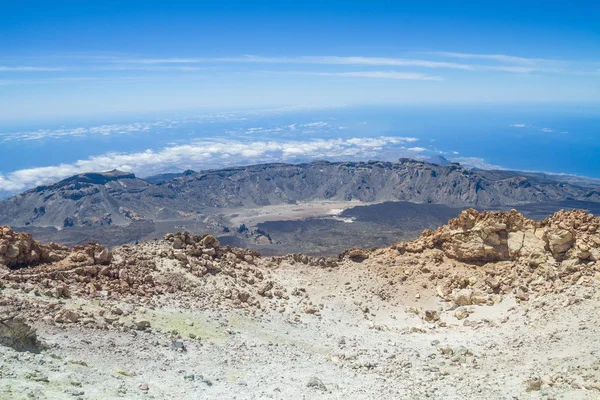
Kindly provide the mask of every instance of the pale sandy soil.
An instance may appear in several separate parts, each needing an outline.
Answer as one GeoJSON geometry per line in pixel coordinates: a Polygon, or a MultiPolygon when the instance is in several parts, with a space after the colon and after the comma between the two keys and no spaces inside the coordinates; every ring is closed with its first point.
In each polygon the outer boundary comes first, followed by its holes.
{"type": "Polygon", "coordinates": [[[230,220],[233,226],[238,226],[243,223],[247,226],[255,226],[263,222],[272,221],[300,220],[313,217],[334,216],[342,212],[346,209],[358,206],[377,203],[366,203],[358,201],[346,201],[342,202],[336,201],[316,201],[312,202],[293,204],[264,206],[259,208],[229,209],[222,215],[230,220]]]}
{"type": "MultiPolygon", "coordinates": [[[[474,313],[461,322],[454,317],[454,307],[436,296],[433,290],[411,285],[399,287],[389,299],[378,295],[387,283],[360,264],[348,262],[334,269],[283,263],[271,271],[271,278],[290,288],[305,288],[306,295],[291,297],[286,310],[268,309],[255,315],[241,310],[203,310],[169,307],[154,310],[125,303],[112,303],[124,309],[124,320],[146,319],[152,327],[146,331],[121,331],[90,329],[69,325],[36,323],[39,335],[51,347],[40,354],[22,353],[0,346],[0,399],[422,399],[600,399],[600,390],[589,385],[600,380],[600,327],[598,286],[572,289],[562,295],[549,295],[520,305],[510,295],[494,306],[468,306],[474,313]],[[438,310],[445,326],[423,320],[423,310],[438,310]],[[177,332],[186,349],[182,351],[172,347],[173,330],[177,332]],[[317,314],[305,314],[306,307],[315,307],[317,314]],[[138,388],[147,383],[148,391],[138,388]]],[[[108,304],[63,298],[76,310],[108,308],[108,304]]]]}
{"type": "MultiPolygon", "coordinates": [[[[4,269],[0,278],[0,339],[23,339],[21,319],[33,326],[41,343],[39,354],[16,351],[17,346],[0,345],[0,399],[370,399],[519,399],[600,399],[600,220],[582,212],[559,213],[543,223],[527,220],[517,213],[479,213],[470,209],[434,232],[426,232],[416,241],[373,250],[351,249],[334,260],[297,255],[262,257],[250,250],[221,246],[214,237],[178,233],[159,240],[107,250],[95,245],[77,249],[48,248],[69,253],[56,261],[28,268],[4,269]]],[[[12,238],[11,251],[33,243],[7,229],[5,238],[12,238]]]]}

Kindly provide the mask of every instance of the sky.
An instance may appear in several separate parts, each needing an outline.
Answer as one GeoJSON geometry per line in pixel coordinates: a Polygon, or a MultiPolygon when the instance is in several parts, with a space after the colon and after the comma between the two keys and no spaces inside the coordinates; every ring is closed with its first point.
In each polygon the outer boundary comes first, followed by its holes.
{"type": "Polygon", "coordinates": [[[593,1],[488,1],[484,2],[418,1],[213,1],[149,1],[46,1],[0,2],[0,118],[13,121],[62,117],[207,108],[233,108],[375,103],[544,102],[598,102],[600,75],[600,5],[593,1]]]}
{"type": "Polygon", "coordinates": [[[350,158],[445,155],[498,167],[521,168],[599,176],[600,168],[593,161],[577,163],[565,153],[566,164],[551,165],[555,151],[572,151],[576,145],[589,152],[597,149],[592,139],[599,132],[600,79],[600,4],[592,1],[419,1],[168,1],[0,1],[0,192],[10,193],[91,169],[129,169],[141,175],[191,166],[197,168],[263,160],[301,160],[342,155],[350,158]],[[533,132],[526,140],[528,145],[550,143],[545,157],[533,163],[511,157],[508,149],[497,154],[487,149],[496,139],[485,139],[491,131],[499,138],[533,132]],[[263,143],[268,152],[252,152],[253,143],[263,143]],[[204,151],[209,140],[218,141],[222,147],[204,151]],[[458,110],[461,120],[459,131],[452,115],[458,110]],[[436,118],[447,125],[433,126],[429,123],[436,118]],[[448,145],[436,149],[432,141],[448,145]],[[373,106],[386,112],[373,113],[373,106]]]}

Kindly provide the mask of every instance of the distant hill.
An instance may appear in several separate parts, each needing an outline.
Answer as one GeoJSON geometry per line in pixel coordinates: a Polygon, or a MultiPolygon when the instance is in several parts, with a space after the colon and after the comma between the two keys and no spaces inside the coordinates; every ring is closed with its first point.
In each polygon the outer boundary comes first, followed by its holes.
{"type": "Polygon", "coordinates": [[[169,173],[159,174],[144,178],[145,181],[154,184],[159,184],[179,177],[192,175],[196,173],[195,171],[191,170],[187,170],[183,172],[169,173]]]}
{"type": "Polygon", "coordinates": [[[41,186],[0,202],[0,225],[54,227],[121,225],[143,220],[162,221],[194,218],[198,213],[217,208],[253,207],[318,200],[403,201],[440,204],[456,207],[502,207],[523,204],[572,200],[600,201],[600,192],[596,189],[558,181],[556,176],[512,171],[487,171],[467,169],[457,164],[440,165],[408,159],[402,159],[397,162],[333,162],[321,161],[303,164],[264,164],[198,172],[191,171],[139,180],[134,174],[117,171],[80,174],[53,184],[41,186]]]}
{"type": "Polygon", "coordinates": [[[437,155],[437,156],[430,157],[425,160],[426,162],[437,165],[441,166],[445,166],[450,164],[453,163],[441,155],[437,155]]]}

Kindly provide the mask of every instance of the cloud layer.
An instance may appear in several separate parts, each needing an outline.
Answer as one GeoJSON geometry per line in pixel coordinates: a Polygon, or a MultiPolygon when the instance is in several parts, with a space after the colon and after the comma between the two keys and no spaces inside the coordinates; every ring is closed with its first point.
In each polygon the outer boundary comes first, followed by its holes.
{"type": "Polygon", "coordinates": [[[62,128],[56,129],[41,129],[34,131],[23,131],[7,133],[0,133],[0,142],[5,141],[28,141],[46,139],[55,139],[63,137],[96,135],[107,136],[113,134],[124,134],[138,132],[147,132],[153,127],[159,127],[166,128],[168,124],[160,122],[139,122],[127,124],[109,124],[91,127],[62,128]]]}
{"type": "Polygon", "coordinates": [[[373,156],[384,147],[396,146],[400,152],[408,154],[422,151],[421,148],[405,149],[404,144],[416,142],[417,138],[407,137],[383,137],[298,141],[255,141],[247,142],[227,140],[217,141],[195,141],[189,144],[166,147],[158,151],[150,150],[133,153],[121,153],[113,152],[77,161],[73,163],[19,170],[0,176],[0,191],[15,192],[62,179],[79,173],[95,171],[105,171],[115,169],[136,173],[142,176],[146,176],[162,172],[166,169],[178,168],[183,169],[203,169],[240,163],[261,162],[294,161],[325,158],[330,159],[349,159],[373,156]]]}
{"type": "Polygon", "coordinates": [[[209,58],[205,57],[193,58],[145,58],[113,59],[112,62],[124,64],[151,65],[155,66],[160,65],[227,64],[278,64],[301,65],[359,66],[380,66],[407,67],[431,69],[444,69],[468,71],[495,71],[522,74],[537,72],[556,73],[588,73],[592,75],[597,74],[598,62],[578,62],[567,60],[557,60],[538,58],[531,58],[500,54],[477,54],[439,51],[423,53],[431,56],[437,59],[424,59],[356,56],[312,56],[274,57],[251,55],[232,57],[209,58]],[[476,60],[475,63],[454,62],[454,59],[467,60],[476,60]]]}

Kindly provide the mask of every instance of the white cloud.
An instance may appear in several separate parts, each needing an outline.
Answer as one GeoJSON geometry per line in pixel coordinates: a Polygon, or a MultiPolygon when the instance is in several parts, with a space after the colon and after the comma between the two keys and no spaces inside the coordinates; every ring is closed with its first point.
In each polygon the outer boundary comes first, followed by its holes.
{"type": "MultiPolygon", "coordinates": [[[[436,69],[447,69],[467,71],[495,71],[519,74],[542,73],[565,73],[579,75],[598,75],[598,62],[589,62],[520,57],[502,54],[481,54],[441,51],[420,53],[430,55],[433,59],[390,57],[345,56],[332,55],[312,56],[274,56],[247,55],[227,57],[180,57],[158,58],[104,57],[88,57],[86,62],[69,68],[49,66],[0,66],[0,72],[44,72],[72,70],[85,72],[94,71],[150,71],[167,73],[172,72],[195,72],[205,70],[208,65],[212,69],[223,64],[264,64],[350,66],[415,68],[436,69]],[[455,62],[460,60],[476,60],[473,62],[455,62]]],[[[433,80],[441,80],[441,77],[429,77],[423,73],[420,78],[417,72],[399,72],[361,71],[357,72],[331,71],[330,74],[338,76],[350,76],[372,78],[433,80]]],[[[42,80],[8,80],[0,81],[1,85],[62,83],[72,80],[114,80],[118,77],[89,77],[58,78],[42,80]]],[[[139,76],[124,78],[129,80],[138,79],[138,80],[150,78],[139,76]]]]}
{"type": "Polygon", "coordinates": [[[406,149],[409,151],[416,152],[422,152],[426,151],[426,149],[422,147],[414,147],[406,149]]]}
{"type": "Polygon", "coordinates": [[[550,70],[546,69],[532,67],[516,66],[478,66],[478,69],[481,69],[497,71],[515,73],[521,73],[525,74],[534,72],[539,71],[545,71],[550,72],[550,70]]]}
{"type": "Polygon", "coordinates": [[[320,121],[318,122],[316,122],[303,124],[304,127],[324,127],[330,125],[326,122],[320,121]]]}
{"type": "MultiPolygon", "coordinates": [[[[153,129],[170,129],[179,127],[187,123],[199,123],[222,121],[243,121],[250,115],[269,115],[300,111],[311,111],[319,108],[298,106],[273,109],[251,110],[223,113],[210,113],[192,116],[183,116],[174,121],[169,119],[154,121],[146,121],[123,124],[109,124],[86,127],[63,127],[56,129],[41,129],[33,131],[0,132],[0,143],[4,141],[29,141],[47,139],[55,139],[73,136],[99,135],[106,136],[117,134],[127,134],[143,132],[148,132],[153,129]]],[[[322,121],[301,124],[297,123],[284,127],[265,128],[261,127],[248,128],[244,133],[249,134],[274,133],[287,129],[292,130],[300,128],[326,128],[331,126],[328,122],[322,121]]],[[[343,106],[333,106],[330,108],[338,108],[343,106]]],[[[344,127],[335,127],[339,130],[344,127]]]]}
{"type": "Polygon", "coordinates": [[[443,60],[433,60],[402,58],[351,56],[304,56],[274,57],[251,55],[232,57],[208,58],[204,57],[194,58],[154,58],[115,60],[121,63],[129,63],[146,65],[175,64],[198,64],[241,63],[270,64],[288,64],[347,65],[380,66],[411,67],[441,69],[452,69],[468,71],[497,71],[524,74],[535,72],[574,73],[597,74],[597,64],[591,63],[577,63],[569,61],[519,57],[501,54],[480,54],[449,52],[426,52],[426,54],[453,59],[478,60],[488,62],[488,64],[458,63],[453,61],[443,60]]]}
{"type": "Polygon", "coordinates": [[[72,76],[68,77],[62,77],[43,79],[22,79],[0,80],[0,85],[4,86],[11,85],[36,85],[57,84],[61,84],[75,82],[110,82],[133,81],[143,81],[156,78],[140,76],[120,76],[106,77],[84,76],[72,76]]]}
{"type": "Polygon", "coordinates": [[[19,170],[0,176],[0,191],[14,192],[62,179],[79,173],[117,169],[134,172],[144,176],[158,173],[168,168],[202,168],[222,166],[222,160],[227,159],[228,163],[262,162],[269,161],[291,161],[295,159],[311,159],[361,157],[373,156],[377,150],[385,146],[399,145],[416,141],[416,138],[406,137],[376,137],[374,138],[362,138],[297,141],[262,141],[246,142],[226,140],[216,141],[196,141],[189,144],[166,147],[159,151],[148,150],[135,153],[118,153],[114,152],[92,157],[69,164],[32,168],[19,170]]]}
{"type": "Polygon", "coordinates": [[[425,68],[442,68],[468,70],[474,69],[470,65],[460,64],[452,62],[397,58],[352,56],[354,57],[330,56],[309,56],[287,57],[267,57],[251,55],[237,57],[209,58],[175,58],[137,59],[121,60],[121,62],[137,63],[142,64],[183,64],[206,63],[250,63],[273,64],[311,64],[334,65],[358,65],[381,66],[422,67],[425,68]]]}
{"type": "MultiPolygon", "coordinates": [[[[510,127],[517,128],[532,128],[537,129],[538,127],[530,125],[531,124],[511,124],[510,127]]],[[[551,133],[555,131],[554,130],[550,128],[539,128],[539,131],[547,133],[551,133]]]]}
{"type": "Polygon", "coordinates": [[[475,64],[469,64],[473,70],[486,70],[525,74],[536,72],[590,76],[597,75],[597,61],[579,61],[528,57],[524,57],[502,54],[484,54],[453,52],[437,51],[439,52],[428,52],[420,53],[446,58],[458,60],[479,60],[485,65],[475,64]]]}
{"type": "Polygon", "coordinates": [[[357,138],[347,139],[346,142],[352,145],[364,148],[379,148],[385,145],[392,144],[399,144],[410,143],[414,142],[418,140],[417,138],[409,137],[378,137],[376,138],[357,138]]]}
{"type": "Polygon", "coordinates": [[[450,52],[441,51],[437,52],[431,52],[428,54],[433,54],[445,57],[461,59],[474,59],[495,61],[504,63],[525,64],[532,64],[540,62],[554,62],[555,60],[542,59],[538,58],[528,58],[508,55],[500,54],[480,54],[470,53],[450,52]]]}
{"type": "Polygon", "coordinates": [[[66,69],[62,67],[45,67],[23,66],[4,66],[0,65],[0,72],[50,72],[65,71],[66,69]]]}
{"type": "Polygon", "coordinates": [[[172,66],[172,65],[164,66],[166,65],[133,65],[128,65],[104,66],[93,67],[94,70],[107,71],[141,71],[164,72],[168,71],[191,72],[204,71],[208,68],[203,67],[183,65],[172,66]]]}
{"type": "Polygon", "coordinates": [[[146,132],[155,127],[167,128],[172,127],[173,121],[167,122],[160,121],[156,122],[139,122],[127,124],[109,124],[92,127],[61,128],[57,129],[42,129],[35,131],[26,131],[7,133],[0,133],[0,141],[29,141],[45,139],[54,139],[71,136],[99,135],[106,136],[113,134],[125,134],[137,132],[146,132]]]}
{"type": "Polygon", "coordinates": [[[1,173],[0,176],[0,193],[2,193],[2,191],[9,192],[14,192],[25,189],[28,186],[25,186],[21,183],[15,180],[4,178],[1,173]]]}
{"type": "Polygon", "coordinates": [[[342,72],[318,72],[296,71],[263,71],[270,74],[291,75],[320,76],[327,77],[344,77],[367,78],[383,79],[404,80],[438,81],[442,81],[444,78],[437,76],[433,76],[422,73],[410,72],[384,71],[364,71],[342,72]]]}

